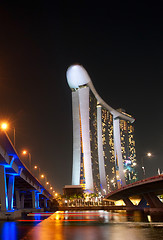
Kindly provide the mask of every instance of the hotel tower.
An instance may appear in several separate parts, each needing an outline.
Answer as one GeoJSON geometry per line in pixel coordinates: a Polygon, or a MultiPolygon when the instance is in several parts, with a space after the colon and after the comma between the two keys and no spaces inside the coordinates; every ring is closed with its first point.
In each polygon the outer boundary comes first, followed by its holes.
{"type": "Polygon", "coordinates": [[[72,185],[82,185],[85,190],[89,192],[100,192],[105,195],[105,194],[129,183],[136,181],[137,177],[135,169],[136,163],[136,157],[134,135],[134,128],[133,126],[134,118],[126,113],[123,109],[116,110],[111,107],[98,95],[88,74],[84,68],[80,65],[71,65],[66,72],[68,84],[72,91],[72,106],[73,128],[73,158],[72,181],[72,185]]]}

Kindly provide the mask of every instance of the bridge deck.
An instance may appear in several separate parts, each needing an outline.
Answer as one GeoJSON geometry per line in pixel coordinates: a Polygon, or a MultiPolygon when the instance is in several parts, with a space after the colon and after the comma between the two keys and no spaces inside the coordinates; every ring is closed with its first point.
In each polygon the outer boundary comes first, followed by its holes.
{"type": "Polygon", "coordinates": [[[134,182],[136,183],[129,184],[110,193],[106,196],[107,199],[118,200],[123,198],[124,197],[132,196],[136,195],[140,195],[144,193],[147,193],[152,192],[156,194],[156,195],[160,195],[163,194],[163,175],[159,175],[157,176],[151,177],[140,181],[134,182]]]}

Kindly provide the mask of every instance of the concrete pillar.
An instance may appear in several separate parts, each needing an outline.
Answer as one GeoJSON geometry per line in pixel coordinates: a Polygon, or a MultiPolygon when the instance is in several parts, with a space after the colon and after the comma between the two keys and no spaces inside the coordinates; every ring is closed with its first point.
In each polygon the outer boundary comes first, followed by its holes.
{"type": "Polygon", "coordinates": [[[124,170],[123,163],[121,148],[121,143],[120,126],[120,119],[118,118],[114,119],[113,120],[114,137],[114,141],[115,157],[115,162],[117,162],[119,170],[119,176],[121,181],[121,185],[124,186],[126,185],[124,170]]]}
{"type": "Polygon", "coordinates": [[[39,208],[39,192],[33,191],[32,192],[32,208],[39,208]]]}
{"type": "Polygon", "coordinates": [[[32,191],[32,208],[36,208],[36,192],[34,191],[32,191]]]}
{"type": "Polygon", "coordinates": [[[155,194],[151,192],[152,193],[147,193],[143,194],[144,197],[146,201],[147,201],[151,208],[163,208],[163,204],[155,194]]]}
{"type": "Polygon", "coordinates": [[[104,161],[103,148],[102,131],[102,120],[101,107],[99,104],[97,107],[97,134],[98,150],[98,158],[99,166],[100,182],[103,193],[104,194],[108,194],[108,190],[106,180],[106,175],[104,161]]]}
{"type": "Polygon", "coordinates": [[[147,207],[147,202],[144,198],[143,196],[138,205],[139,208],[143,208],[147,207]]]}
{"type": "Polygon", "coordinates": [[[22,193],[21,195],[20,206],[21,204],[21,209],[24,209],[24,193],[22,193]]]}
{"type": "Polygon", "coordinates": [[[13,210],[13,205],[14,191],[14,186],[15,176],[13,175],[9,175],[8,184],[8,210],[13,210]]]}
{"type": "Polygon", "coordinates": [[[48,199],[44,198],[44,208],[47,208],[47,200],[48,199]]]}
{"type": "Polygon", "coordinates": [[[18,190],[16,190],[16,208],[19,209],[20,209],[20,194],[18,190]]]}
{"type": "Polygon", "coordinates": [[[6,178],[5,167],[2,165],[0,165],[0,193],[1,207],[1,211],[5,211],[8,210],[8,198],[7,193],[6,178]]]}
{"type": "Polygon", "coordinates": [[[134,207],[136,207],[131,201],[128,197],[124,197],[126,198],[123,198],[123,200],[126,205],[126,207],[136,208],[134,207]]]}
{"type": "Polygon", "coordinates": [[[36,208],[39,208],[40,204],[39,203],[39,193],[36,193],[36,208]]]}

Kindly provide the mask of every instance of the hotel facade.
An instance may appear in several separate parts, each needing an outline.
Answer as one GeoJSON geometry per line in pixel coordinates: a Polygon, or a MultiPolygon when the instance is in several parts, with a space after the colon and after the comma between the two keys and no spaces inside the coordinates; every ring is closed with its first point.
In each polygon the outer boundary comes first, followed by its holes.
{"type": "Polygon", "coordinates": [[[73,157],[72,180],[72,185],[82,185],[85,190],[89,192],[100,192],[104,195],[120,187],[137,180],[137,175],[135,170],[136,164],[136,157],[133,122],[135,121],[133,117],[129,115],[122,109],[115,110],[111,107],[98,95],[88,74],[84,68],[80,65],[71,65],[66,72],[68,84],[72,91],[72,106],[73,128],[73,157]]]}

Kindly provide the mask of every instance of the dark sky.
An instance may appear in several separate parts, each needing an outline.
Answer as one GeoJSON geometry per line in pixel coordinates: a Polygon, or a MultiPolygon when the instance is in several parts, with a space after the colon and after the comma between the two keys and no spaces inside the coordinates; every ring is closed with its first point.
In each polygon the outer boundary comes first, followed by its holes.
{"type": "MultiPolygon", "coordinates": [[[[162,102],[163,88],[162,84],[163,74],[163,19],[161,1],[146,4],[144,0],[139,4],[135,1],[109,1],[93,2],[84,1],[22,1],[22,3],[1,1],[0,6],[0,121],[7,120],[16,130],[16,148],[21,157],[22,148],[27,148],[31,152],[33,164],[38,164],[56,190],[62,192],[62,187],[66,184],[71,184],[72,152],[72,127],[71,104],[71,93],[66,80],[66,70],[71,64],[78,63],[82,64],[88,72],[98,93],[113,108],[124,108],[127,112],[135,117],[135,132],[138,164],[141,157],[148,151],[152,152],[153,157],[145,160],[147,176],[156,175],[158,166],[163,172],[163,126],[162,121],[163,117],[162,102]]],[[[11,128],[8,133],[13,140],[13,132],[11,128]]]]}

